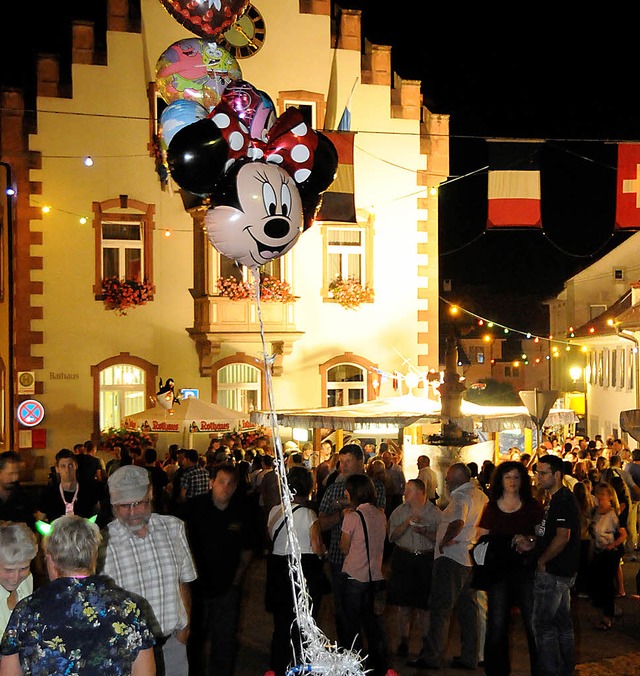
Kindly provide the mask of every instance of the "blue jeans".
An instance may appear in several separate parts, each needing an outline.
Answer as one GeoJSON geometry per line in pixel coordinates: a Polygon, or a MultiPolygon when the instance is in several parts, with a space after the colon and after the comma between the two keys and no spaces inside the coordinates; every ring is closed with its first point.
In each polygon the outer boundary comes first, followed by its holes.
{"type": "Polygon", "coordinates": [[[534,582],[533,626],[538,658],[538,675],[543,676],[567,676],[574,673],[575,661],[574,630],[570,609],[570,591],[574,584],[576,576],[566,577],[558,576],[545,572],[536,572],[534,582]]]}
{"type": "Polygon", "coordinates": [[[484,648],[485,673],[489,676],[506,676],[510,674],[509,645],[509,627],[512,607],[517,606],[520,611],[526,634],[529,653],[531,674],[537,674],[536,646],[532,626],[533,602],[533,573],[521,569],[507,572],[503,579],[489,587],[487,591],[488,601],[488,612],[486,636],[484,648]]]}

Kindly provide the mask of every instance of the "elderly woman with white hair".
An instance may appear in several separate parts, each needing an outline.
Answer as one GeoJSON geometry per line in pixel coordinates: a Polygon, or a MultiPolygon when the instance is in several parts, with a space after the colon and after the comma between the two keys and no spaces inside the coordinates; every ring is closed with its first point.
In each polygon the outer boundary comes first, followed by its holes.
{"type": "Polygon", "coordinates": [[[0,637],[4,632],[11,613],[18,602],[32,593],[33,589],[33,578],[31,572],[31,563],[37,554],[38,548],[35,535],[25,523],[0,522],[0,637]]]}
{"type": "Polygon", "coordinates": [[[0,676],[11,676],[25,674],[74,674],[78,676],[103,673],[115,676],[151,676],[156,673],[153,651],[154,639],[142,610],[129,593],[113,584],[108,578],[94,574],[101,538],[99,527],[80,516],[68,515],[55,520],[43,541],[46,566],[51,582],[18,603],[12,613],[0,645],[0,676]]]}

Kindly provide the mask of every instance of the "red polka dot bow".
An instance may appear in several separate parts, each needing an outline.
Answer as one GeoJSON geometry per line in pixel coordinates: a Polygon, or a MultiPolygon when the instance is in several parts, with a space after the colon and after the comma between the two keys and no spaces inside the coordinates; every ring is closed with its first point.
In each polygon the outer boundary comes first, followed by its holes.
{"type": "Polygon", "coordinates": [[[263,131],[263,140],[251,138],[248,128],[229,105],[223,101],[214,108],[209,116],[220,130],[227,143],[229,159],[225,167],[226,172],[236,160],[246,157],[253,161],[260,160],[277,164],[290,174],[296,183],[300,184],[308,179],[312,171],[314,160],[314,154],[318,144],[318,135],[306,123],[302,114],[297,108],[289,108],[277,119],[269,130],[263,131]]]}

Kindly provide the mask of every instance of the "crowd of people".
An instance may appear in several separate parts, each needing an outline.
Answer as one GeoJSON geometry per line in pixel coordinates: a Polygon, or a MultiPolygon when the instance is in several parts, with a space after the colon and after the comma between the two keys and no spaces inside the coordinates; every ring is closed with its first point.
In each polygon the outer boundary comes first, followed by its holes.
{"type": "Polygon", "coordinates": [[[621,571],[624,558],[636,560],[640,495],[640,450],[629,451],[619,439],[574,439],[561,444],[551,439],[531,456],[514,447],[496,463],[453,462],[444,468],[441,482],[427,454],[418,457],[415,469],[407,467],[396,442],[351,439],[338,450],[327,440],[318,447],[287,442],[283,449],[289,487],[293,493],[292,522],[287,522],[281,502],[281,485],[272,440],[268,434],[244,433],[213,439],[205,453],[172,445],[162,459],[155,448],[111,449],[105,463],[93,441],[58,451],[49,481],[37,494],[29,494],[19,483],[21,456],[8,450],[0,458],[0,674],[41,673],[101,673],[227,676],[235,672],[244,577],[253,559],[266,560],[265,608],[273,617],[269,670],[281,676],[300,659],[300,639],[289,569],[291,542],[287,529],[295,531],[313,616],[319,622],[321,604],[330,597],[337,644],[366,654],[366,667],[375,676],[385,676],[393,653],[415,668],[438,669],[444,665],[454,612],[460,628],[460,653],[451,665],[497,675],[510,673],[508,646],[513,607],[518,608],[527,639],[532,674],[562,674],[571,672],[576,658],[570,607],[572,595],[584,596],[602,613],[593,630],[610,630],[616,615],[616,596],[625,594],[621,571]],[[384,623],[390,611],[397,622],[397,642],[392,646],[384,623]],[[416,633],[423,641],[412,645],[416,633]]]}

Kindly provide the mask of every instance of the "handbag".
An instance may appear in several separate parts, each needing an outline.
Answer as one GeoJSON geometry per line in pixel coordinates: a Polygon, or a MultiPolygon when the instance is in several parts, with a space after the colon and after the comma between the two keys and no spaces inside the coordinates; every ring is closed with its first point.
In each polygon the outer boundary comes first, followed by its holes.
{"type": "Polygon", "coordinates": [[[360,511],[356,510],[361,520],[363,528],[368,561],[369,584],[368,583],[371,606],[375,615],[383,615],[386,605],[387,584],[386,579],[372,580],[371,569],[371,562],[369,546],[368,532],[365,519],[363,515],[360,511]]]}

